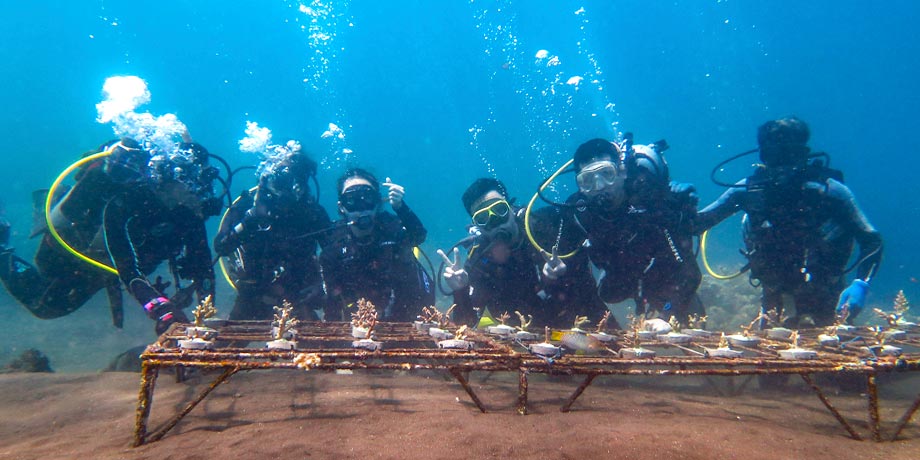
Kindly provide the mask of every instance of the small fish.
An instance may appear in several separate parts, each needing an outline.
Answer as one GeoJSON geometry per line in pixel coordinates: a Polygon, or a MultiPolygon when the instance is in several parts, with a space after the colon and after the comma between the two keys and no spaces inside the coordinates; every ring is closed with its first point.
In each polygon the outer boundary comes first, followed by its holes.
{"type": "Polygon", "coordinates": [[[579,351],[591,351],[603,349],[604,345],[601,341],[581,331],[566,331],[562,333],[561,343],[564,347],[570,350],[579,351]]]}
{"type": "Polygon", "coordinates": [[[915,283],[920,283],[920,280],[913,276],[912,276],[909,278],[910,282],[915,283]]]}

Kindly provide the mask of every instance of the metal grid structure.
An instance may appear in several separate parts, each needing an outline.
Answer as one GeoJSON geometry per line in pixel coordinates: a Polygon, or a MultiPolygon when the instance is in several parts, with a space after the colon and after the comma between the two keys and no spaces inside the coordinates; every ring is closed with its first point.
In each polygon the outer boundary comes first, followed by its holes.
{"type": "MultiPolygon", "coordinates": [[[[920,370],[920,335],[912,334],[901,340],[887,341],[904,349],[899,357],[876,356],[868,341],[862,340],[858,334],[874,337],[877,332],[864,328],[851,331],[840,347],[821,347],[817,341],[818,330],[802,331],[799,346],[817,351],[815,359],[801,360],[781,359],[779,351],[792,347],[792,340],[763,338],[756,347],[733,347],[744,352],[740,358],[711,358],[705,350],[719,347],[719,338],[695,337],[687,344],[671,344],[660,338],[638,341],[633,332],[621,332],[610,342],[590,342],[586,350],[575,353],[564,352],[556,356],[540,356],[530,352],[531,342],[500,338],[472,331],[465,338],[473,344],[472,350],[439,349],[437,340],[408,323],[377,323],[373,338],[383,344],[381,350],[371,351],[353,348],[352,325],[344,322],[303,322],[297,325],[296,350],[281,351],[256,348],[271,339],[271,321],[217,321],[209,324],[218,331],[215,346],[209,350],[189,350],[178,347],[178,341],[187,337],[187,325],[176,325],[164,334],[141,355],[142,371],[134,437],[135,446],[159,440],[217,387],[240,370],[291,369],[309,369],[323,371],[364,369],[405,370],[442,370],[451,374],[461,385],[481,412],[487,411],[467,380],[469,371],[514,372],[519,373],[518,413],[527,414],[528,374],[535,373],[558,375],[584,375],[584,379],[560,409],[566,412],[597,376],[608,375],[657,376],[731,376],[775,374],[797,374],[811,387],[824,405],[854,439],[862,439],[855,429],[831,404],[812,376],[818,373],[860,375],[866,378],[869,424],[873,440],[882,441],[876,376],[882,372],[920,370]],[[152,432],[147,429],[155,385],[160,369],[175,368],[179,377],[185,369],[208,369],[220,371],[216,378],[178,413],[152,432]],[[657,356],[650,358],[622,358],[619,350],[636,346],[656,351],[657,356]]],[[[920,394],[896,424],[892,440],[898,436],[920,406],[920,394]]]]}

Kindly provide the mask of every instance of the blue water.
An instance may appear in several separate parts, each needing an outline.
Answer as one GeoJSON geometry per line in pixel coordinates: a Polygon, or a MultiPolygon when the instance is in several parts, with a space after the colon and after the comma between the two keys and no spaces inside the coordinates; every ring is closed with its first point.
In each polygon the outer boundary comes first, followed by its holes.
{"type": "MultiPolygon", "coordinates": [[[[0,171],[0,197],[5,217],[14,223],[13,243],[25,257],[31,254],[29,192],[46,186],[82,152],[111,137],[111,127],[95,122],[103,81],[112,75],[137,75],[147,81],[153,102],[141,108],[155,114],[176,113],[197,140],[235,165],[256,164],[253,156],[237,150],[247,119],[271,128],[278,143],[294,137],[324,165],[320,177],[325,207],[335,213],[332,182],[347,164],[356,163],[407,187],[407,201],[429,228],[428,254],[462,237],[467,219],[458,196],[474,178],[492,174],[506,182],[513,195],[526,202],[539,180],[557,169],[585,139],[631,131],[641,143],[667,138],[672,177],[697,184],[704,204],[722,192],[707,177],[720,158],[754,147],[756,126],[769,119],[794,114],[811,124],[813,149],[829,151],[868,216],[885,237],[886,254],[869,302],[886,307],[900,288],[912,299],[920,294],[916,222],[920,220],[914,139],[920,103],[917,25],[920,7],[916,2],[797,1],[471,1],[335,2],[310,31],[310,18],[296,1],[188,1],[148,2],[5,2],[0,20],[0,89],[0,127],[5,150],[0,171]],[[345,128],[346,140],[335,144],[319,137],[331,121],[345,128]],[[559,58],[560,65],[548,67],[534,56],[541,49],[559,58]],[[586,77],[576,89],[565,80],[577,74],[586,77]],[[313,31],[327,35],[327,40],[313,40],[313,31]]],[[[0,319],[25,331],[0,338],[0,349],[9,354],[31,343],[52,349],[64,335],[72,346],[86,345],[94,334],[113,347],[149,341],[153,331],[137,309],[128,308],[128,331],[111,332],[103,299],[62,320],[40,322],[0,292],[0,319]]],[[[716,230],[711,257],[728,266],[738,263],[738,219],[731,219],[716,230]]],[[[743,163],[725,173],[734,179],[746,173],[743,163]]],[[[96,363],[63,363],[62,368],[92,368],[96,363]]],[[[221,295],[229,305],[229,291],[222,286],[221,295]]]]}

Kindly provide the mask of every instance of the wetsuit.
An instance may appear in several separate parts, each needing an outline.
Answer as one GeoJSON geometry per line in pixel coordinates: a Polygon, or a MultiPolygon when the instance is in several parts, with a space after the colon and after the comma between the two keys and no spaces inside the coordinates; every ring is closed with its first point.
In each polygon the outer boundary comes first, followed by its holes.
{"type": "MultiPolygon", "coordinates": [[[[35,316],[42,319],[52,319],[67,315],[81,307],[101,289],[106,288],[112,304],[113,322],[118,327],[122,326],[123,317],[118,277],[80,260],[66,250],[46,231],[41,231],[43,235],[34,259],[34,266],[14,255],[12,249],[0,251],[0,278],[9,292],[35,316]]],[[[56,229],[68,244],[94,260],[107,261],[109,256],[105,250],[101,223],[103,210],[111,198],[124,190],[125,186],[114,182],[103,170],[102,160],[91,164],[77,174],[77,182],[53,208],[52,217],[56,229]]],[[[43,209],[44,199],[35,205],[43,209]]]]}
{"type": "MultiPolygon", "coordinates": [[[[128,292],[144,307],[156,299],[165,299],[164,286],[150,283],[147,278],[163,261],[169,261],[170,270],[177,281],[190,280],[191,284],[183,288],[185,293],[192,289],[200,300],[214,293],[214,277],[204,220],[199,214],[184,206],[179,206],[169,209],[161,201],[151,187],[137,185],[112,199],[105,208],[103,218],[105,242],[112,262],[128,292]]],[[[181,308],[192,299],[189,294],[186,299],[180,300],[175,296],[170,300],[181,308]]]]}
{"type": "Polygon", "coordinates": [[[847,186],[832,177],[836,173],[815,165],[795,170],[783,178],[764,169],[741,181],[700,212],[696,220],[697,232],[705,231],[739,210],[747,213],[744,231],[752,279],[760,280],[763,288],[762,308],[783,310],[783,295],[790,295],[794,299],[796,315],[790,323],[795,326],[809,316],[816,326],[833,324],[837,299],[845,284],[844,273],[855,242],[860,245],[855,277],[868,281],[877,271],[882,256],[882,240],[880,234],[869,222],[847,186]]]}
{"type": "Polygon", "coordinates": [[[246,212],[254,207],[257,191],[245,191],[228,211],[215,238],[214,247],[218,255],[231,258],[230,270],[236,279],[237,296],[229,318],[235,320],[263,320],[273,318],[273,306],[281,306],[284,299],[295,305],[296,317],[303,319],[316,319],[314,311],[323,308],[323,288],[317,249],[322,245],[331,226],[326,210],[312,199],[306,199],[283,206],[272,206],[271,218],[263,222],[256,222],[246,217],[246,212]]]}
{"type": "Polygon", "coordinates": [[[664,186],[652,193],[630,191],[627,185],[626,205],[613,207],[601,198],[590,199],[578,191],[566,201],[571,205],[570,215],[589,241],[590,260],[604,273],[599,283],[599,293],[602,300],[609,303],[616,303],[631,299],[636,301],[636,315],[658,315],[666,319],[673,315],[685,322],[689,314],[702,315],[704,311],[696,292],[701,280],[701,273],[695,259],[691,218],[695,211],[696,202],[689,195],[670,192],[664,186]]]}
{"type": "MultiPolygon", "coordinates": [[[[541,273],[545,260],[538,250],[531,245],[524,236],[524,222],[523,209],[516,209],[515,217],[520,237],[512,248],[509,259],[502,264],[496,262],[489,254],[489,237],[481,237],[477,247],[472,250],[464,266],[470,278],[470,287],[454,292],[455,321],[473,326],[487,307],[493,316],[518,311],[525,315],[532,315],[534,319],[533,328],[546,325],[560,328],[572,326],[576,316],[587,316],[596,322],[608,309],[599,298],[586,252],[581,250],[564,261],[567,268],[565,274],[555,280],[546,279],[541,273]]],[[[584,239],[576,229],[560,222],[563,214],[555,208],[547,207],[533,212],[530,219],[532,233],[544,249],[551,250],[554,244],[559,243],[558,254],[567,254],[580,247],[584,239]]],[[[615,320],[608,323],[609,327],[617,328],[615,320]]]]}
{"type": "Polygon", "coordinates": [[[413,254],[413,248],[424,242],[428,232],[413,211],[404,203],[394,214],[384,211],[376,212],[373,231],[367,236],[362,238],[356,237],[346,222],[339,220],[320,256],[327,297],[325,319],[332,321],[345,320],[346,314],[345,307],[362,298],[369,300],[376,306],[380,320],[391,321],[413,321],[424,307],[434,304],[433,282],[413,254]]]}

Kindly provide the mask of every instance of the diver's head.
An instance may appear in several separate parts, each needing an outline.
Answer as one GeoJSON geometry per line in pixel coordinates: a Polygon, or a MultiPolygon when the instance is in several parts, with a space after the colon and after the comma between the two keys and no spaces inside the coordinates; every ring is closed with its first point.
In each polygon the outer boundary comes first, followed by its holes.
{"type": "Polygon", "coordinates": [[[346,220],[353,234],[359,238],[368,236],[372,233],[376,220],[376,215],[380,207],[382,200],[379,189],[379,182],[372,173],[360,168],[353,168],[346,171],[339,179],[337,183],[339,212],[346,220]]]}
{"type": "Polygon", "coordinates": [[[148,164],[150,160],[150,154],[136,140],[127,137],[100,147],[100,151],[111,150],[110,154],[104,158],[103,170],[114,182],[123,184],[144,181],[148,176],[148,164]]]}
{"type": "Polygon", "coordinates": [[[295,203],[311,197],[309,186],[309,179],[316,174],[317,164],[305,154],[298,150],[292,152],[279,162],[265,168],[260,175],[259,182],[260,187],[274,197],[279,203],[295,203]]]}
{"type": "Polygon", "coordinates": [[[806,164],[810,150],[807,146],[810,134],[807,124],[795,116],[769,121],[759,127],[757,137],[760,153],[760,158],[763,164],[770,168],[777,167],[802,166],[806,164]]]}
{"type": "Polygon", "coordinates": [[[164,202],[169,207],[180,205],[187,207],[205,218],[210,216],[219,214],[222,204],[220,198],[216,197],[213,183],[219,177],[219,170],[210,165],[208,150],[196,143],[182,143],[175,152],[158,154],[151,157],[149,165],[149,174],[164,202]]]}
{"type": "Polygon", "coordinates": [[[621,169],[621,153],[619,148],[616,144],[606,140],[597,138],[586,142],[580,145],[573,156],[573,164],[575,168],[577,184],[581,193],[589,197],[594,197],[603,195],[616,207],[624,201],[624,175],[621,169]]]}
{"type": "Polygon", "coordinates": [[[504,184],[499,180],[492,178],[480,178],[473,182],[462,195],[462,201],[465,208],[471,217],[472,225],[476,227],[483,236],[494,242],[500,241],[509,244],[516,243],[520,234],[515,215],[504,184]]]}
{"type": "Polygon", "coordinates": [[[629,191],[630,200],[644,201],[657,199],[664,191],[668,190],[669,178],[668,166],[656,143],[650,145],[633,145],[633,152],[627,167],[626,187],[629,191]]]}

